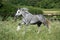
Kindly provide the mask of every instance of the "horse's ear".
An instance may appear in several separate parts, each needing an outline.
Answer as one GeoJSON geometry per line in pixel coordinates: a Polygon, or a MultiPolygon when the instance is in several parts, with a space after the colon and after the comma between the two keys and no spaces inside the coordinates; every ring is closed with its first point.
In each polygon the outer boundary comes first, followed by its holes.
{"type": "Polygon", "coordinates": [[[22,8],[18,8],[18,10],[20,9],[22,8]]]}
{"type": "Polygon", "coordinates": [[[19,11],[19,8],[18,9],[19,11]]]}

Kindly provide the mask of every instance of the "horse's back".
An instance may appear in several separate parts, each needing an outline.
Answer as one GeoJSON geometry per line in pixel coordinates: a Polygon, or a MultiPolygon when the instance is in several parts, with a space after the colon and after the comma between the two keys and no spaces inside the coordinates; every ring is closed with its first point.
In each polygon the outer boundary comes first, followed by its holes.
{"type": "Polygon", "coordinates": [[[45,16],[44,16],[40,14],[41,15],[37,15],[37,16],[39,20],[39,21],[43,22],[47,21],[46,20],[45,16]]]}
{"type": "Polygon", "coordinates": [[[45,20],[44,16],[42,15],[33,15],[31,18],[31,23],[34,23],[40,21],[40,22],[44,22],[45,20]]]}

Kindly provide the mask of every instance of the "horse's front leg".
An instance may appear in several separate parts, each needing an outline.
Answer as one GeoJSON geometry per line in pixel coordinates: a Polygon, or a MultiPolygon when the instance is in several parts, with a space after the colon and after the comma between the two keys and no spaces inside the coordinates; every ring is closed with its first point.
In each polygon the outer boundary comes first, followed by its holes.
{"type": "Polygon", "coordinates": [[[20,23],[19,23],[16,30],[18,31],[21,30],[22,25],[26,23],[22,22],[20,23]]]}
{"type": "Polygon", "coordinates": [[[41,26],[42,23],[41,22],[37,24],[38,28],[38,30],[37,34],[39,34],[41,30],[40,26],[41,26]]]}
{"type": "Polygon", "coordinates": [[[29,23],[25,23],[25,27],[23,33],[24,35],[27,31],[29,23]]]}

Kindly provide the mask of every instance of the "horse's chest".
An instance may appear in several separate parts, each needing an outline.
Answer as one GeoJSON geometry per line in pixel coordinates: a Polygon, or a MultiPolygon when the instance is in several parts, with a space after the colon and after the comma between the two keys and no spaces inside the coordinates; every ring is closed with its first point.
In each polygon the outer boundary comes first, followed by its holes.
{"type": "Polygon", "coordinates": [[[23,18],[25,22],[30,22],[32,17],[31,16],[27,16],[23,18]]]}

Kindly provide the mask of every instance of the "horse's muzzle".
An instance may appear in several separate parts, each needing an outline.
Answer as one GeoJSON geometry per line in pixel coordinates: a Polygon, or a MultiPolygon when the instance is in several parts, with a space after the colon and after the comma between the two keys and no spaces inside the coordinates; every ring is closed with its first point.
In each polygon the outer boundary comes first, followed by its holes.
{"type": "Polygon", "coordinates": [[[14,21],[17,21],[18,16],[15,15],[14,17],[14,21]]]}

